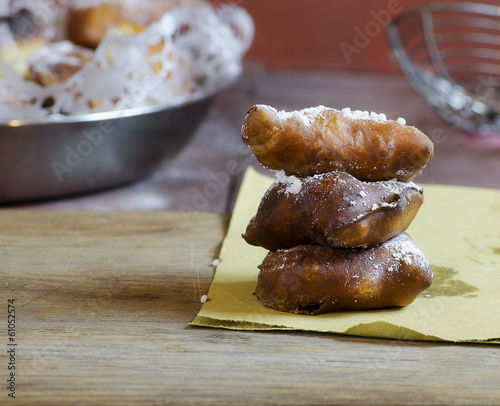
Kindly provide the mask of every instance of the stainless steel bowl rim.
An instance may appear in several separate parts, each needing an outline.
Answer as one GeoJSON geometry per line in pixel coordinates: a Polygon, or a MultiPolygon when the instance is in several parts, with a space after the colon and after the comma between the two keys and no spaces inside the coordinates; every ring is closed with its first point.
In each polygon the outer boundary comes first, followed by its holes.
{"type": "Polygon", "coordinates": [[[239,76],[227,81],[216,88],[204,92],[194,93],[189,97],[177,103],[165,103],[148,105],[129,108],[112,110],[80,114],[73,114],[69,115],[57,114],[48,115],[42,118],[38,117],[31,119],[27,118],[21,119],[14,119],[0,123],[0,131],[4,128],[37,126],[41,125],[66,124],[89,122],[114,119],[137,116],[154,113],[168,109],[173,109],[178,108],[210,98],[214,96],[237,81],[239,76]]]}

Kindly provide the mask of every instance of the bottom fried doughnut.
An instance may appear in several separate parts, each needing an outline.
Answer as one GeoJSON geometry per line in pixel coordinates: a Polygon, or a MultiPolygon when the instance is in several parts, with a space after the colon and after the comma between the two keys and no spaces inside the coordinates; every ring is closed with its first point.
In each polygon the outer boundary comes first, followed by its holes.
{"type": "Polygon", "coordinates": [[[338,248],[316,245],[302,245],[291,248],[269,252],[261,265],[255,294],[262,304],[280,311],[312,315],[341,310],[363,310],[405,306],[409,304],[432,283],[432,271],[426,258],[406,233],[403,233],[377,246],[365,249],[353,248],[338,248]]]}

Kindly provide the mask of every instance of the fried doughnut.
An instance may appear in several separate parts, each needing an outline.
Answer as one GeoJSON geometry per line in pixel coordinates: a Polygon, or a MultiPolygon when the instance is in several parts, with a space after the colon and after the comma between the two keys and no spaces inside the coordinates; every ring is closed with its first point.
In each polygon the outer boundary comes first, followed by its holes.
{"type": "Polygon", "coordinates": [[[389,180],[394,178],[406,182],[411,181],[426,165],[433,155],[433,144],[427,136],[414,127],[404,125],[403,118],[396,121],[387,120],[383,114],[354,111],[348,109],[338,110],[322,106],[291,112],[279,111],[272,107],[264,105],[256,105],[248,112],[242,127],[242,139],[245,144],[249,145],[258,162],[267,168],[274,170],[284,170],[287,175],[306,176],[338,170],[348,172],[360,180],[373,181],[389,180]]]}
{"type": "Polygon", "coordinates": [[[85,48],[76,45],[68,41],[62,41],[49,44],[32,55],[29,59],[30,66],[27,78],[43,86],[48,86],[54,83],[59,83],[65,81],[93,59],[93,52],[85,48]]]}
{"type": "Polygon", "coordinates": [[[408,305],[424,290],[432,283],[432,272],[428,261],[405,232],[377,246],[366,249],[356,249],[338,248],[316,245],[301,245],[289,249],[269,252],[261,264],[255,294],[262,304],[280,311],[312,315],[341,310],[366,310],[408,305]]]}
{"type": "MultiPolygon", "coordinates": [[[[67,26],[67,35],[69,39],[79,45],[95,49],[109,30],[112,29],[117,33],[126,34],[136,34],[142,31],[150,24],[158,19],[166,12],[177,6],[187,2],[188,0],[128,0],[125,2],[118,0],[104,0],[100,1],[96,0],[76,0],[71,6],[68,11],[67,26]]],[[[195,0],[189,0],[194,4],[195,0]]]]}
{"type": "Polygon", "coordinates": [[[303,178],[280,176],[267,190],[261,201],[256,214],[250,221],[243,236],[248,243],[272,250],[292,247],[298,245],[312,243],[341,247],[364,247],[376,245],[406,230],[416,215],[423,202],[423,189],[412,183],[405,183],[397,181],[362,182],[345,172],[336,171],[303,178]]]}
{"type": "Polygon", "coordinates": [[[93,49],[97,47],[106,33],[111,27],[115,26],[124,21],[122,8],[119,3],[109,3],[103,2],[102,4],[86,8],[78,8],[70,9],[67,22],[67,31],[68,39],[78,45],[93,49]]]}

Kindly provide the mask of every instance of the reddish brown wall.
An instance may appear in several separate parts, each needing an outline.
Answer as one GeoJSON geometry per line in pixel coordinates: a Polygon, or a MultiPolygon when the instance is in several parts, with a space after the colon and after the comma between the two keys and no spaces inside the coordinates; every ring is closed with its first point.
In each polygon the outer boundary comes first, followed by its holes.
{"type": "MultiPolygon", "coordinates": [[[[247,55],[248,59],[256,60],[268,67],[279,68],[369,71],[390,73],[398,71],[388,55],[388,48],[384,25],[388,17],[396,14],[407,8],[429,2],[426,0],[232,0],[232,2],[245,8],[254,19],[256,30],[255,40],[252,47],[247,55]]],[[[489,3],[500,5],[500,1],[489,1],[489,3]]]]}

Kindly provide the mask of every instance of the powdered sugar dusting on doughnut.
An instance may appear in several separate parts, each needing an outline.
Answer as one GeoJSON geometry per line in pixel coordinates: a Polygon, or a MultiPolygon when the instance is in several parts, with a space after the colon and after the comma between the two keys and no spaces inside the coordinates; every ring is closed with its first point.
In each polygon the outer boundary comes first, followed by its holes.
{"type": "Polygon", "coordinates": [[[398,262],[402,262],[409,266],[413,265],[430,269],[430,266],[426,257],[420,250],[407,234],[403,233],[383,243],[384,248],[390,251],[393,259],[398,262]]]}
{"type": "Polygon", "coordinates": [[[383,202],[379,204],[373,204],[371,208],[372,211],[376,210],[380,208],[395,208],[398,206],[398,202],[386,203],[388,202],[383,202]]]}
{"type": "Polygon", "coordinates": [[[281,171],[276,171],[275,175],[276,177],[276,182],[286,184],[287,186],[285,190],[287,194],[288,193],[296,194],[300,192],[302,187],[302,183],[301,179],[295,176],[286,176],[284,170],[279,170],[281,171]]]}
{"type": "MultiPolygon", "coordinates": [[[[385,122],[392,121],[387,118],[386,114],[373,112],[374,111],[369,111],[353,110],[348,107],[339,110],[335,110],[345,117],[354,120],[372,120],[378,122],[385,122]]],[[[400,117],[394,121],[399,125],[406,126],[406,119],[400,117]]]]}
{"type": "MultiPolygon", "coordinates": [[[[315,107],[309,107],[301,110],[291,111],[278,110],[269,106],[264,107],[274,110],[280,120],[284,121],[294,118],[301,120],[306,125],[310,125],[312,120],[328,111],[333,111],[341,115],[346,118],[353,120],[369,120],[382,123],[390,121],[384,113],[377,113],[372,111],[352,110],[351,108],[347,107],[340,110],[334,108],[326,107],[323,105],[319,105],[315,107]]],[[[406,125],[406,120],[400,116],[395,122],[399,125],[406,125]]]]}
{"type": "Polygon", "coordinates": [[[52,43],[32,54],[29,59],[30,63],[35,71],[50,75],[52,74],[52,69],[59,64],[64,64],[78,68],[83,66],[86,62],[93,59],[93,52],[85,48],[77,46],[69,41],[61,41],[52,43]]]}
{"type": "Polygon", "coordinates": [[[386,114],[373,112],[357,110],[352,110],[348,107],[337,111],[345,117],[354,120],[371,120],[379,122],[384,122],[388,121],[386,114]]]}
{"type": "Polygon", "coordinates": [[[402,126],[406,126],[406,120],[400,116],[397,120],[389,120],[385,113],[377,113],[372,111],[352,110],[351,108],[347,107],[340,110],[334,108],[326,107],[323,105],[319,105],[315,107],[310,107],[299,110],[291,111],[279,110],[273,107],[265,105],[260,105],[261,108],[265,108],[274,111],[280,121],[284,122],[293,119],[299,120],[301,122],[307,127],[311,126],[312,122],[326,112],[333,111],[346,118],[352,120],[368,120],[381,123],[392,122],[402,126]]]}
{"type": "Polygon", "coordinates": [[[329,109],[324,106],[311,107],[300,110],[291,111],[279,110],[273,107],[265,105],[259,105],[259,107],[271,110],[275,113],[280,121],[284,122],[293,119],[299,120],[301,122],[307,127],[311,125],[314,120],[319,116],[326,110],[329,109]]]}
{"type": "MultiPolygon", "coordinates": [[[[413,182],[403,182],[395,180],[389,180],[391,181],[386,181],[376,182],[377,186],[393,192],[396,193],[401,193],[404,189],[409,188],[414,189],[421,193],[423,193],[423,188],[417,185],[413,182]]],[[[366,183],[368,182],[363,182],[366,183]]]]}

